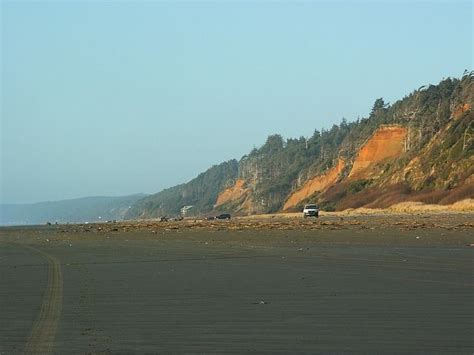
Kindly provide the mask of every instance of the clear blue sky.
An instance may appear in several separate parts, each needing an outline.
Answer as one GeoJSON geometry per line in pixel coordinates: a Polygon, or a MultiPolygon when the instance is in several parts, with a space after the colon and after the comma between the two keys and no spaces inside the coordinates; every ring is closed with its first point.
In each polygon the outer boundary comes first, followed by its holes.
{"type": "Polygon", "coordinates": [[[308,136],[316,128],[329,127],[344,117],[350,120],[366,115],[377,97],[393,102],[424,84],[435,83],[448,76],[460,77],[464,69],[472,69],[473,49],[472,2],[354,2],[189,2],[116,2],[112,1],[40,2],[2,1],[2,18],[1,168],[2,202],[16,203],[71,198],[94,195],[121,195],[139,192],[151,193],[187,181],[213,164],[244,155],[255,145],[262,145],[269,134],[279,133],[286,137],[308,136]]]}

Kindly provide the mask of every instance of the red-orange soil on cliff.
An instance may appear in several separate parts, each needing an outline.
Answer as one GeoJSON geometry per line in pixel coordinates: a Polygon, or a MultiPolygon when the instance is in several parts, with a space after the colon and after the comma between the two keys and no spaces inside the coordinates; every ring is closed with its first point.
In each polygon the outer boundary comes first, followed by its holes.
{"type": "Polygon", "coordinates": [[[345,165],[344,161],[340,158],[337,165],[326,172],[325,174],[316,176],[309,180],[298,190],[291,195],[286,202],[283,208],[285,210],[295,206],[300,202],[309,197],[316,192],[323,191],[331,185],[335,183],[339,175],[343,169],[345,165]]]}
{"type": "Polygon", "coordinates": [[[354,178],[364,178],[369,176],[371,172],[369,168],[378,163],[388,158],[398,157],[403,152],[405,141],[407,134],[407,128],[400,126],[383,126],[375,131],[371,138],[362,146],[353,164],[349,177],[354,178]]]}
{"type": "Polygon", "coordinates": [[[464,113],[470,110],[471,109],[471,105],[468,103],[464,103],[462,104],[461,104],[454,110],[453,115],[454,118],[458,118],[464,113]]]}
{"type": "Polygon", "coordinates": [[[234,186],[228,188],[223,191],[219,194],[216,202],[214,207],[217,207],[224,204],[228,202],[234,201],[239,199],[248,192],[248,188],[245,187],[246,182],[242,179],[237,179],[234,185],[234,186]]]}

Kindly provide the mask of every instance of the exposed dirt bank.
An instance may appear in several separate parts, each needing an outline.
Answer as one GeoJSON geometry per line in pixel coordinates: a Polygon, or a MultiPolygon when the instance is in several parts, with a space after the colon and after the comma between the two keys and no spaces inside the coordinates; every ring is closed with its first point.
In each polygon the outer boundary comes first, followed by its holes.
{"type": "Polygon", "coordinates": [[[215,207],[218,207],[226,203],[234,201],[239,199],[243,196],[249,191],[245,186],[246,182],[242,179],[237,179],[235,182],[234,186],[230,187],[226,189],[220,193],[215,204],[215,207]]]}
{"type": "Polygon", "coordinates": [[[326,172],[325,174],[314,177],[306,182],[302,187],[291,195],[286,202],[282,210],[287,210],[295,206],[300,202],[304,200],[312,195],[317,192],[324,191],[326,188],[335,183],[339,175],[343,169],[345,165],[344,161],[340,158],[337,165],[331,169],[326,172]]]}
{"type": "Polygon", "coordinates": [[[394,126],[385,126],[377,129],[373,135],[363,146],[360,150],[355,160],[351,171],[348,177],[355,178],[363,178],[370,177],[371,175],[370,167],[386,159],[395,157],[399,155],[403,152],[407,130],[405,127],[392,125],[394,126]]]}

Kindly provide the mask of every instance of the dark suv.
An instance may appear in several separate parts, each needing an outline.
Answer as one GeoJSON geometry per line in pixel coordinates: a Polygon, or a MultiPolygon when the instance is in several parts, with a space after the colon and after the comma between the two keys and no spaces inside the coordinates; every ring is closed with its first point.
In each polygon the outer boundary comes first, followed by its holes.
{"type": "Polygon", "coordinates": [[[231,215],[227,213],[222,213],[224,214],[221,214],[215,217],[217,219],[231,219],[231,215]]]}

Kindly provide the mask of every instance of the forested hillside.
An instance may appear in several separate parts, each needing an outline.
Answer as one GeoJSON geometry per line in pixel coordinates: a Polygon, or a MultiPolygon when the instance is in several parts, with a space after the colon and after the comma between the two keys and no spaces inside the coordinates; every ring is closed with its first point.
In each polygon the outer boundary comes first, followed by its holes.
{"type": "Polygon", "coordinates": [[[233,180],[238,175],[238,164],[237,160],[231,160],[212,167],[189,182],[185,184],[178,185],[174,187],[166,189],[156,194],[147,197],[137,202],[129,211],[127,215],[128,218],[141,218],[172,215],[177,215],[183,206],[194,206],[191,212],[199,213],[208,211],[212,209],[220,191],[225,187],[228,182],[233,180]]]}
{"type": "Polygon", "coordinates": [[[245,214],[272,212],[287,210],[299,210],[306,201],[317,202],[326,210],[337,210],[359,207],[386,207],[402,201],[419,201],[431,203],[449,203],[474,196],[473,183],[474,124],[472,107],[474,100],[473,73],[466,73],[461,79],[448,78],[435,85],[423,86],[393,104],[387,103],[381,98],[376,100],[368,117],[349,122],[343,119],[340,124],[327,129],[315,130],[310,138],[285,139],[279,135],[270,135],[264,145],[241,158],[239,162],[234,160],[213,167],[188,183],[168,189],[137,202],[126,216],[131,218],[178,214],[183,205],[193,205],[192,213],[197,215],[221,211],[245,214]]]}

